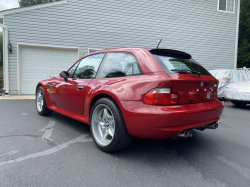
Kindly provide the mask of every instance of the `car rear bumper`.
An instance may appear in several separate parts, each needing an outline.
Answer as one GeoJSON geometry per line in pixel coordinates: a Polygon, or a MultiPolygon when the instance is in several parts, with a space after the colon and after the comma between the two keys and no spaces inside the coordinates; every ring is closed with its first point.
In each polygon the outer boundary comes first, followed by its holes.
{"type": "Polygon", "coordinates": [[[202,103],[190,104],[171,106],[159,106],[147,105],[141,102],[135,101],[120,101],[120,107],[123,114],[126,125],[129,132],[131,136],[140,138],[159,139],[174,137],[176,136],[184,130],[188,129],[192,129],[206,125],[219,120],[222,113],[224,105],[220,101],[216,100],[202,103]]]}

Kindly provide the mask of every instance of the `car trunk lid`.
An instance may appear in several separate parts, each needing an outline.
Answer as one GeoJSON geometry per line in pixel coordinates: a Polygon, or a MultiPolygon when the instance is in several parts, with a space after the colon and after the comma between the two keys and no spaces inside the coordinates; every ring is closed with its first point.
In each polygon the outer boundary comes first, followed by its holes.
{"type": "Polygon", "coordinates": [[[168,74],[172,79],[173,80],[172,93],[177,93],[179,96],[179,104],[198,103],[205,102],[218,99],[217,98],[217,88],[218,82],[213,76],[203,75],[198,76],[194,74],[168,74]]]}

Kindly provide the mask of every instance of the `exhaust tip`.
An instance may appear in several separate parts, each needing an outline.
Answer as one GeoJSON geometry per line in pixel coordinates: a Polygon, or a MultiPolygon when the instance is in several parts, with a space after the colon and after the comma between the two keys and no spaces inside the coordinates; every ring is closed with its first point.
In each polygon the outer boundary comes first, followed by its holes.
{"type": "Polygon", "coordinates": [[[194,131],[190,130],[188,136],[188,137],[192,137],[193,136],[193,132],[194,131]]]}
{"type": "Polygon", "coordinates": [[[183,131],[178,135],[176,136],[179,137],[186,138],[194,136],[193,135],[193,131],[191,130],[186,130],[188,131],[183,131]]]}
{"type": "Polygon", "coordinates": [[[218,127],[218,123],[214,123],[212,124],[210,124],[203,127],[206,129],[217,129],[218,127]]]}
{"type": "Polygon", "coordinates": [[[217,123],[214,125],[215,129],[218,128],[218,123],[217,123]]]}

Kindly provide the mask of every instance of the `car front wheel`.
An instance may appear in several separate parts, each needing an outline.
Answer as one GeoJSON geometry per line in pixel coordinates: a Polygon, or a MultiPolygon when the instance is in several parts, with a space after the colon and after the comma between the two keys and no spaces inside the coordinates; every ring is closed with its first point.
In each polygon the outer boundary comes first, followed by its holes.
{"type": "Polygon", "coordinates": [[[131,143],[132,139],[127,130],[126,127],[123,117],[119,108],[116,103],[112,99],[108,98],[102,98],[97,101],[96,102],[93,107],[91,113],[91,122],[90,127],[92,136],[98,148],[105,152],[112,152],[117,151],[123,149],[129,145],[131,143]]]}
{"type": "Polygon", "coordinates": [[[47,106],[44,90],[42,86],[40,86],[37,88],[36,95],[36,105],[37,111],[40,115],[45,116],[46,116],[50,115],[53,111],[48,108],[47,106]]]}

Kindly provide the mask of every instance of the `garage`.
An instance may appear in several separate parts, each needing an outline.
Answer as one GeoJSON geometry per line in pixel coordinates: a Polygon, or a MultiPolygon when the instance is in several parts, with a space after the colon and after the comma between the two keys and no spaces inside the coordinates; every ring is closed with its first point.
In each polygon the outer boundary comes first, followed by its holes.
{"type": "Polygon", "coordinates": [[[59,76],[59,73],[62,71],[68,70],[71,66],[78,58],[78,48],[67,48],[49,47],[33,46],[19,45],[18,57],[19,57],[18,61],[19,69],[19,94],[35,94],[35,89],[38,82],[42,80],[57,76],[59,76]]]}

